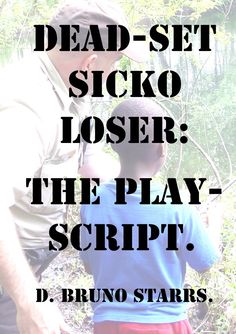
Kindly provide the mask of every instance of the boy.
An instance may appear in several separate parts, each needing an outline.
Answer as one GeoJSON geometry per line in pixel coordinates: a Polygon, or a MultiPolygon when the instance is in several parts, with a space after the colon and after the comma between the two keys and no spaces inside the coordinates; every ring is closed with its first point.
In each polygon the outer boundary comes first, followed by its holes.
{"type": "MultiPolygon", "coordinates": [[[[186,300],[179,296],[173,301],[173,291],[181,291],[183,297],[184,292],[183,285],[187,263],[198,272],[202,272],[210,268],[218,258],[218,254],[208,238],[197,213],[189,205],[173,205],[169,204],[161,205],[140,205],[140,187],[135,193],[127,196],[127,205],[115,205],[115,181],[100,186],[98,194],[101,200],[100,205],[82,206],[81,211],[82,224],[113,224],[117,229],[118,244],[122,244],[123,238],[122,231],[122,224],[132,224],[136,227],[140,224],[153,224],[159,227],[163,224],[183,224],[183,233],[178,235],[178,251],[166,250],[168,234],[160,234],[157,240],[149,242],[149,250],[128,250],[94,250],[90,249],[81,253],[85,266],[94,277],[95,289],[125,289],[127,296],[124,301],[118,301],[115,297],[112,302],[103,301],[93,302],[94,316],[94,334],[101,334],[191,334],[192,330],[186,316],[186,300]],[[195,245],[192,251],[187,250],[186,246],[190,242],[195,245]],[[142,291],[141,295],[135,295],[135,291],[142,291]],[[155,296],[146,295],[151,290],[155,296]]],[[[118,153],[121,166],[119,178],[131,178],[137,181],[141,178],[150,178],[158,172],[165,162],[167,153],[166,143],[161,144],[153,143],[131,144],[126,141],[119,144],[113,144],[112,148],[118,153]]],[[[146,128],[146,133],[152,137],[151,117],[163,117],[163,112],[157,104],[148,99],[128,99],[118,105],[111,115],[128,118],[133,116],[150,118],[149,124],[146,128]]],[[[152,189],[152,195],[155,199],[158,193],[163,194],[159,185],[152,189]]],[[[133,240],[138,243],[139,235],[134,227],[133,232],[133,240]]],[[[96,238],[92,233],[87,241],[85,236],[83,237],[87,244],[96,238]]],[[[128,139],[130,130],[127,125],[126,132],[128,139]]],[[[204,301],[200,297],[197,301],[204,301]]],[[[197,290],[195,295],[197,299],[197,290]]]]}

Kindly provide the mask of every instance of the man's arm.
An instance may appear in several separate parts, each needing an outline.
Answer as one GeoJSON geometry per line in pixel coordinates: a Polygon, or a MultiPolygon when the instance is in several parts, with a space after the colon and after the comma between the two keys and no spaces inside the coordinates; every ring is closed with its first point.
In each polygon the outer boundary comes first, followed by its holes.
{"type": "Polygon", "coordinates": [[[35,334],[43,334],[41,333],[55,334],[60,332],[69,333],[68,328],[63,319],[62,316],[57,308],[50,304],[44,303],[45,304],[36,303],[36,289],[38,286],[37,282],[29,266],[21,248],[10,212],[10,211],[1,207],[1,218],[4,219],[4,227],[1,231],[0,246],[0,281],[4,288],[16,304],[17,312],[17,321],[20,333],[35,334]]]}
{"type": "Polygon", "coordinates": [[[24,255],[16,232],[15,225],[9,208],[27,191],[25,184],[26,177],[33,176],[35,171],[41,166],[43,155],[42,140],[39,136],[34,126],[35,122],[34,117],[27,109],[18,110],[14,110],[0,111],[0,154],[1,158],[0,169],[0,273],[0,284],[15,302],[17,310],[17,323],[21,334],[53,334],[60,333],[60,329],[67,333],[65,324],[59,311],[55,306],[45,303],[36,303],[36,294],[37,282],[30,268],[24,255]]]}

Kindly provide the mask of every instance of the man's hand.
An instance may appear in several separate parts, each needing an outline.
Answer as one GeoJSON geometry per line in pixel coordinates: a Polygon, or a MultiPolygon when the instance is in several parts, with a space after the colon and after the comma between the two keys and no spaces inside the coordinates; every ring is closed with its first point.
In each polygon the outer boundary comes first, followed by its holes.
{"type": "Polygon", "coordinates": [[[28,305],[17,307],[17,323],[19,330],[20,334],[67,334],[71,333],[69,326],[65,322],[59,310],[55,305],[46,302],[42,304],[40,303],[31,303],[28,305]]]}

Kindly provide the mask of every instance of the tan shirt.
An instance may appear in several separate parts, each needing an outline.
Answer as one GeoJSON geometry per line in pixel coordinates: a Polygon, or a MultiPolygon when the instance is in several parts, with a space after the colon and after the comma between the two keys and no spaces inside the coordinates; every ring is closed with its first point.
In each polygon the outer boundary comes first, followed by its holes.
{"type": "MultiPolygon", "coordinates": [[[[0,87],[1,91],[0,108],[0,205],[10,207],[23,248],[47,247],[49,237],[48,232],[51,225],[57,223],[63,223],[66,206],[60,205],[51,205],[51,188],[45,188],[43,192],[44,205],[31,205],[32,196],[30,188],[26,188],[26,178],[38,177],[42,178],[63,177],[76,177],[78,169],[78,160],[81,153],[81,144],[62,144],[62,125],[61,116],[71,116],[71,109],[78,119],[77,128],[79,124],[79,118],[82,119],[88,112],[87,102],[80,101],[78,109],[73,100],[68,97],[68,91],[55,68],[45,53],[38,57],[33,57],[10,69],[0,76],[0,87]]],[[[4,232],[5,222],[0,212],[0,239],[4,232]]]]}

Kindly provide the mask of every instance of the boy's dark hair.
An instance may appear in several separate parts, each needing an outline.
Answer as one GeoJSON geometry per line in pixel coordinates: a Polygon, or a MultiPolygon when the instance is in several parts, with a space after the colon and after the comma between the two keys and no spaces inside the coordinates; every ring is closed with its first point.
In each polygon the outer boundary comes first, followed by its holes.
{"type": "Polygon", "coordinates": [[[145,159],[151,160],[149,159],[153,157],[154,148],[157,152],[159,143],[152,143],[153,133],[153,121],[152,117],[163,117],[164,113],[163,109],[156,103],[153,100],[145,98],[130,98],[120,103],[112,112],[112,117],[125,117],[125,123],[124,127],[126,134],[126,139],[121,143],[111,144],[113,150],[117,152],[119,156],[127,161],[139,161],[145,159]],[[140,127],[145,126],[145,134],[142,134],[139,129],[141,141],[147,134],[149,137],[149,143],[129,143],[130,133],[132,130],[130,127],[129,117],[148,117],[148,125],[145,124],[144,121],[140,120],[140,127]]]}

